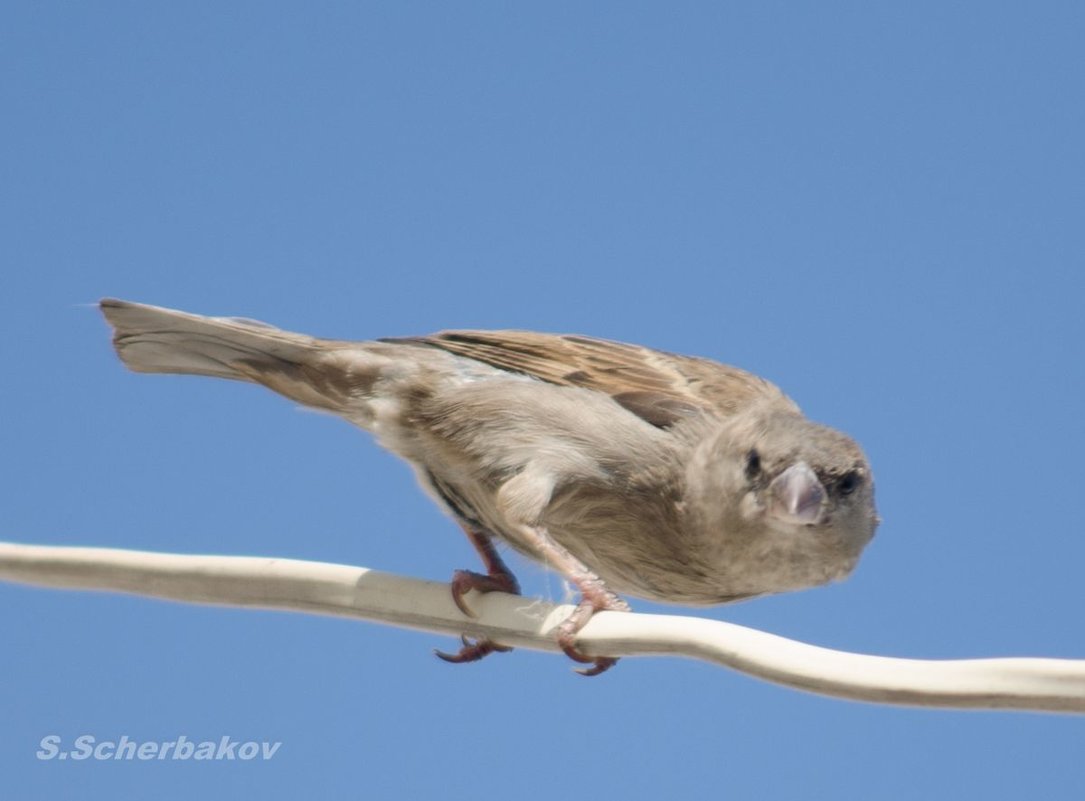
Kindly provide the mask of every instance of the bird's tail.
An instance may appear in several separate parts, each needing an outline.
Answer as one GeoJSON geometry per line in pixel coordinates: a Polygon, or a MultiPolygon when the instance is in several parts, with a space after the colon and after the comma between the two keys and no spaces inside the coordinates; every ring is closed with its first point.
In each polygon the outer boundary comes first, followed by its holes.
{"type": "Polygon", "coordinates": [[[113,343],[123,363],[136,372],[204,375],[260,383],[302,404],[339,413],[353,412],[371,390],[388,358],[357,343],[324,340],[284,331],[264,323],[236,318],[207,317],[159,307],[106,298],[100,302],[101,310],[114,330],[113,343]]]}

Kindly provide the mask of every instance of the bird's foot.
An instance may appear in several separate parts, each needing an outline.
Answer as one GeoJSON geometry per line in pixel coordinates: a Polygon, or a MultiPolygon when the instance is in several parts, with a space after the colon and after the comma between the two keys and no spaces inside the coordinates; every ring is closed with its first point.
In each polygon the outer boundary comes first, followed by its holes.
{"type": "MultiPolygon", "coordinates": [[[[488,561],[491,572],[486,574],[465,570],[455,570],[451,583],[451,592],[454,603],[467,617],[476,617],[475,613],[465,601],[464,596],[472,590],[484,593],[496,591],[519,595],[520,590],[518,581],[508,568],[497,558],[488,561]]],[[[501,653],[511,651],[511,647],[497,643],[487,638],[472,639],[462,634],[461,639],[463,646],[457,653],[451,654],[435,649],[435,655],[447,662],[459,664],[478,661],[492,653],[501,653]]]]}
{"type": "Polygon", "coordinates": [[[487,638],[479,638],[473,640],[465,635],[461,635],[462,647],[457,653],[451,654],[435,649],[435,655],[446,662],[459,664],[477,661],[492,653],[501,653],[511,651],[512,647],[499,644],[487,638]]]}
{"type": "Polygon", "coordinates": [[[465,601],[464,596],[472,590],[484,593],[495,591],[518,595],[520,591],[519,584],[514,575],[506,569],[484,574],[466,570],[456,570],[453,575],[451,586],[452,598],[458,608],[468,617],[476,617],[475,613],[465,601]]]}
{"type": "Polygon", "coordinates": [[[597,611],[630,611],[630,605],[620,597],[606,589],[601,580],[594,577],[581,582],[582,599],[571,615],[558,626],[557,640],[564,653],[571,659],[582,664],[592,665],[591,667],[575,670],[578,674],[586,676],[596,676],[611,668],[618,660],[612,657],[592,657],[586,655],[576,647],[577,634],[588,622],[597,611]]]}

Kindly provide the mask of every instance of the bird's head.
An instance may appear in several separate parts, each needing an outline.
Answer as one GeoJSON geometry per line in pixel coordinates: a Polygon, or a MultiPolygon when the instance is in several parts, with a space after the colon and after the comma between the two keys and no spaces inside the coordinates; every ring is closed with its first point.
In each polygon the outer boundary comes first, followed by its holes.
{"type": "Polygon", "coordinates": [[[808,586],[848,574],[880,522],[875,509],[872,472],[862,451],[852,438],[829,427],[811,422],[793,411],[752,411],[731,418],[699,447],[688,472],[687,508],[701,517],[702,530],[720,538],[721,547],[752,561],[762,559],[761,568],[771,572],[770,563],[780,570],[778,581],[780,590],[808,586]]]}

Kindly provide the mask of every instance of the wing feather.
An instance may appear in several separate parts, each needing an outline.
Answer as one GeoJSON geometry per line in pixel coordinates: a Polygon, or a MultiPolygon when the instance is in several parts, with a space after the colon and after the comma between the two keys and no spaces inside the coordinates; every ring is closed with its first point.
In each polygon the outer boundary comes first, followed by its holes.
{"type": "Polygon", "coordinates": [[[656,427],[666,428],[691,415],[706,414],[727,417],[755,403],[771,403],[797,412],[797,406],[773,384],[746,371],[703,358],[683,356],[625,343],[576,335],[559,335],[520,331],[461,331],[444,331],[426,336],[381,340],[434,347],[459,356],[558,385],[583,387],[608,394],[619,404],[656,427]]]}

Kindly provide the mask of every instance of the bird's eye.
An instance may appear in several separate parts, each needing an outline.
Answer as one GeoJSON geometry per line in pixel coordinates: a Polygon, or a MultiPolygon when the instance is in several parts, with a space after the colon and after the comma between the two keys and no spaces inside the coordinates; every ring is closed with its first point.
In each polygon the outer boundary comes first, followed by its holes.
{"type": "Polygon", "coordinates": [[[761,472],[761,458],[759,452],[755,449],[750,449],[746,456],[745,476],[749,479],[753,479],[761,472]]]}
{"type": "Polygon", "coordinates": [[[857,489],[861,482],[861,477],[858,472],[853,470],[843,475],[837,483],[837,488],[841,495],[850,495],[857,489]]]}

